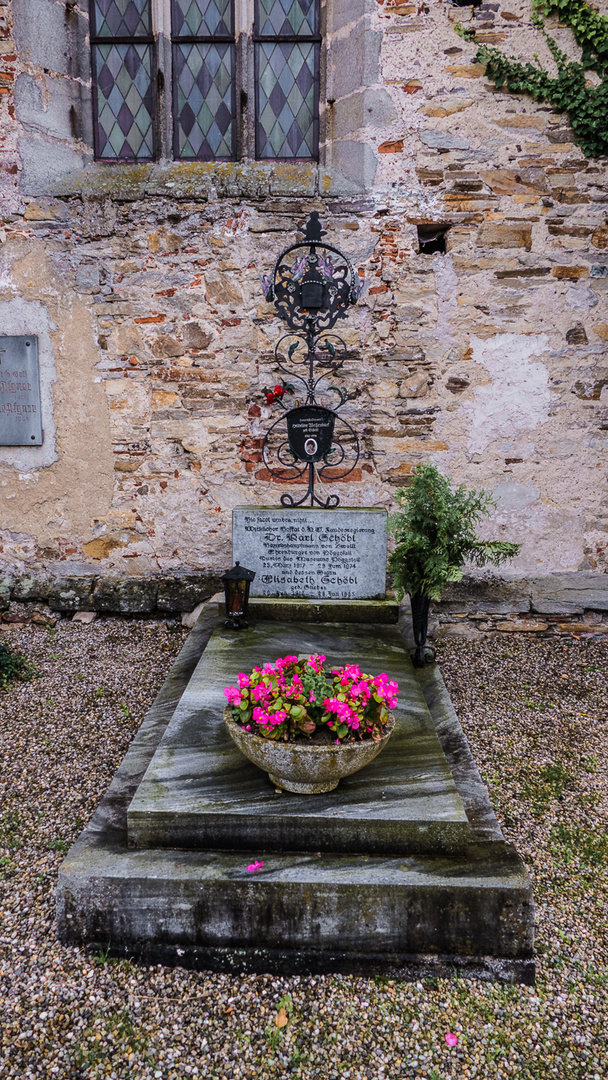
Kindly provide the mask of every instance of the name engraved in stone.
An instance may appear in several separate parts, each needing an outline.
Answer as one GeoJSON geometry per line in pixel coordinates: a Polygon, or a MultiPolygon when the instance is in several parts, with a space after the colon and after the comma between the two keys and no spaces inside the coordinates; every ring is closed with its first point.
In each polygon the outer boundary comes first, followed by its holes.
{"type": "Polygon", "coordinates": [[[251,596],[292,597],[314,599],[356,599],[385,598],[387,515],[385,510],[342,508],[327,510],[308,508],[285,509],[240,507],[233,510],[233,558],[257,573],[251,588],[251,596]]]}
{"type": "Polygon", "coordinates": [[[0,446],[40,446],[43,440],[38,367],[38,339],[35,335],[17,336],[0,336],[0,446]]]}

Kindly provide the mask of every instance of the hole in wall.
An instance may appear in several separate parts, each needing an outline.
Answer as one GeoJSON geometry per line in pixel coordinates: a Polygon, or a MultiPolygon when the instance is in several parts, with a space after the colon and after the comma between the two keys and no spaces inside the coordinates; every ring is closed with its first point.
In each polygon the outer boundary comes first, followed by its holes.
{"type": "Polygon", "coordinates": [[[450,226],[443,224],[436,225],[419,225],[417,229],[419,249],[419,253],[423,254],[446,253],[446,239],[450,226]]]}

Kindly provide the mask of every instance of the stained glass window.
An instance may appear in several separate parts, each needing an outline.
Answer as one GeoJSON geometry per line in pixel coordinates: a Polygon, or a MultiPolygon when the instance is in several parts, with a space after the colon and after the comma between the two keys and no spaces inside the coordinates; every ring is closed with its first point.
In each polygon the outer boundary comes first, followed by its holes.
{"type": "Polygon", "coordinates": [[[236,160],[237,154],[262,159],[316,159],[318,152],[319,67],[320,63],[319,0],[239,0],[239,22],[235,25],[235,0],[153,0],[90,0],[95,157],[107,161],[148,161],[170,153],[170,130],[156,114],[160,107],[172,105],[173,155],[177,160],[236,160]],[[157,57],[155,34],[168,32],[169,8],[171,20],[171,54],[166,55],[161,41],[157,57]],[[254,28],[242,24],[250,5],[254,15],[254,28]],[[170,80],[171,92],[163,95],[164,80],[170,80]],[[237,85],[241,110],[237,115],[237,85]]]}
{"type": "Polygon", "coordinates": [[[172,0],[174,156],[180,159],[217,160],[234,158],[236,149],[235,94],[235,54],[233,0],[172,0]]]}
{"type": "Polygon", "coordinates": [[[319,25],[319,0],[255,0],[255,22],[254,26],[256,91],[256,158],[261,159],[316,158],[318,150],[318,101],[320,46],[319,25]]]}
{"type": "Polygon", "coordinates": [[[150,0],[91,0],[91,31],[94,107],[94,125],[95,157],[104,160],[151,160],[154,156],[154,118],[155,100],[153,78],[153,44],[150,0]]]}

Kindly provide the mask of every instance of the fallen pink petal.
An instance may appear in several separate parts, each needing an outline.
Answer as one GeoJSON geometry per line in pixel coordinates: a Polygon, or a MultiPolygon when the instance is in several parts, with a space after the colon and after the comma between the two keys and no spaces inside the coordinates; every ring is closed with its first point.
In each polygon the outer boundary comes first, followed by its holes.
{"type": "Polygon", "coordinates": [[[257,861],[247,866],[247,871],[254,872],[260,870],[264,865],[263,861],[257,861]]]}
{"type": "Polygon", "coordinates": [[[458,1038],[454,1033],[448,1032],[445,1036],[446,1043],[451,1047],[456,1046],[458,1042],[458,1038]]]}

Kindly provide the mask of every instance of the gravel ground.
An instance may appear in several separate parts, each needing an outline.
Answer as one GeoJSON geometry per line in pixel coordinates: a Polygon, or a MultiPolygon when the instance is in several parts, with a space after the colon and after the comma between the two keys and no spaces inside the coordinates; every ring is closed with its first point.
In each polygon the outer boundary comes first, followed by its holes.
{"type": "Polygon", "coordinates": [[[516,843],[534,878],[538,915],[539,972],[536,988],[510,987],[465,980],[402,983],[384,978],[233,976],[140,966],[57,944],[54,926],[54,894],[57,869],[68,847],[94,810],[183,641],[182,629],[171,624],[109,619],[85,626],[63,621],[54,629],[14,626],[2,629],[0,639],[25,653],[39,671],[35,680],[0,691],[0,890],[0,1078],[81,1078],[274,1078],[462,1080],[469,1077],[604,1080],[608,1075],[608,865],[607,702],[608,641],[532,640],[522,635],[496,635],[478,643],[448,642],[438,657],[458,712],[507,837],[516,843]],[[448,1047],[445,1033],[457,1035],[457,1046],[448,1047]]]}

